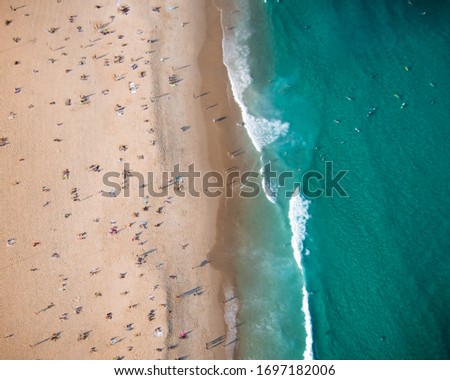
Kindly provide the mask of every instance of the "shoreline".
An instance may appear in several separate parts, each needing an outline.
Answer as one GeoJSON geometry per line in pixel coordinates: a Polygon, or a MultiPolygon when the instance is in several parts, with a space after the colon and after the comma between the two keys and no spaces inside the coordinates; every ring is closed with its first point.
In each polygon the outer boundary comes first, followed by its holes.
{"type": "Polygon", "coordinates": [[[228,71],[224,61],[223,41],[226,33],[234,33],[232,29],[228,30],[226,25],[227,19],[223,13],[233,13],[237,10],[234,3],[222,0],[215,0],[207,4],[207,25],[208,35],[199,58],[202,71],[203,90],[207,91],[212,87],[215,91],[202,99],[205,117],[205,124],[211,128],[209,142],[213,147],[214,156],[210,160],[217,161],[220,154],[222,173],[225,179],[227,191],[232,188],[233,196],[229,199],[222,196],[217,214],[216,235],[215,243],[208,256],[211,261],[211,265],[223,274],[223,278],[221,282],[224,297],[221,301],[227,326],[227,335],[226,352],[227,358],[239,359],[239,327],[243,322],[239,320],[238,314],[240,309],[239,293],[236,282],[236,252],[239,244],[238,237],[238,231],[246,200],[237,196],[241,182],[228,179],[228,175],[258,168],[259,159],[247,130],[242,125],[243,118],[240,106],[235,100],[228,71]],[[217,123],[212,119],[226,117],[224,121],[217,123]],[[230,153],[238,150],[239,154],[235,156],[230,153]],[[213,108],[209,108],[212,104],[216,104],[213,108]],[[214,70],[207,69],[213,66],[214,70]]]}
{"type": "MultiPolygon", "coordinates": [[[[206,28],[208,35],[199,54],[199,66],[201,71],[202,91],[209,93],[199,99],[203,109],[203,116],[208,132],[209,159],[213,164],[214,168],[224,175],[226,168],[231,166],[227,158],[226,153],[230,146],[235,146],[236,142],[228,129],[234,125],[233,120],[240,120],[239,109],[233,99],[229,97],[230,84],[227,71],[223,61],[223,55],[222,44],[223,34],[220,17],[220,11],[213,2],[205,2],[206,18],[206,28]],[[212,119],[226,117],[227,119],[219,123],[214,123],[212,119]]],[[[221,278],[217,280],[221,290],[219,299],[223,320],[227,327],[224,358],[231,359],[235,358],[235,346],[238,341],[235,329],[237,310],[233,310],[230,316],[230,303],[226,301],[236,296],[235,277],[234,267],[228,250],[233,242],[225,239],[224,226],[229,224],[229,216],[223,211],[226,201],[223,196],[218,199],[218,206],[215,223],[216,236],[214,245],[207,254],[213,268],[219,272],[221,278]]],[[[238,308],[236,297],[232,302],[232,307],[238,308]]]]}
{"type": "Polygon", "coordinates": [[[13,19],[12,25],[4,27],[6,35],[1,47],[0,70],[12,72],[1,91],[4,123],[1,132],[11,142],[0,150],[3,159],[0,171],[7,179],[0,187],[2,214],[1,242],[3,275],[1,282],[3,289],[0,316],[3,340],[0,357],[11,359],[175,359],[233,359],[235,342],[224,342],[208,350],[205,344],[227,334],[224,318],[224,290],[232,281],[234,274],[230,259],[223,257],[224,200],[204,197],[180,199],[167,197],[163,199],[142,198],[132,187],[130,198],[103,198],[97,192],[107,190],[102,182],[103,172],[123,172],[123,163],[128,162],[132,170],[144,173],[151,169],[160,181],[160,173],[178,162],[185,166],[194,161],[199,171],[216,170],[223,172],[229,161],[226,152],[235,146],[232,136],[223,130],[225,123],[211,132],[211,118],[218,117],[213,113],[224,110],[230,117],[226,124],[236,130],[231,120],[238,117],[229,95],[229,81],[222,58],[222,33],[218,12],[211,3],[197,2],[193,8],[168,10],[165,3],[157,13],[150,5],[131,1],[129,14],[119,14],[114,5],[99,0],[99,7],[78,9],[72,4],[31,2],[23,9],[12,11],[4,3],[5,17],[13,19]],[[207,86],[221,105],[205,111],[207,96],[195,99],[192,95],[207,86]],[[181,80],[174,88],[166,79],[175,73],[181,80]],[[178,331],[188,331],[188,340],[178,340],[178,331]],[[98,24],[108,22],[106,34],[99,33],[98,24]],[[130,93],[128,81],[136,83],[137,93],[130,93]],[[88,104],[79,103],[78,97],[87,94],[88,104]],[[221,76],[206,67],[221,67],[221,76]],[[203,12],[205,25],[197,22],[197,16],[203,12]],[[9,40],[17,36],[26,43],[20,44],[9,40]],[[183,296],[196,286],[202,290],[183,296]],[[122,82],[112,78],[122,75],[127,76],[122,82]],[[117,105],[124,113],[116,116],[117,105]],[[198,43],[203,32],[204,44],[198,43]],[[31,28],[27,17],[34,20],[31,28]]]}

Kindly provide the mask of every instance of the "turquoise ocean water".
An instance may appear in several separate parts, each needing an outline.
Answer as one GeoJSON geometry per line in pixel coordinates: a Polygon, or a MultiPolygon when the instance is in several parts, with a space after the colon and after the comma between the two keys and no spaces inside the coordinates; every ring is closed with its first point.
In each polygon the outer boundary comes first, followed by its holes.
{"type": "Polygon", "coordinates": [[[314,170],[324,173],[325,160],[333,162],[334,170],[349,170],[341,184],[349,195],[309,199],[304,195],[288,197],[274,180],[259,198],[244,202],[239,218],[239,247],[236,257],[238,295],[241,307],[239,357],[259,359],[450,359],[450,197],[449,112],[450,74],[450,1],[402,0],[324,0],[244,1],[236,0],[233,7],[239,11],[222,16],[224,25],[236,26],[225,32],[224,55],[235,97],[243,110],[245,125],[260,159],[260,168],[269,161],[277,171],[293,171],[296,181],[305,171],[314,170]]]}

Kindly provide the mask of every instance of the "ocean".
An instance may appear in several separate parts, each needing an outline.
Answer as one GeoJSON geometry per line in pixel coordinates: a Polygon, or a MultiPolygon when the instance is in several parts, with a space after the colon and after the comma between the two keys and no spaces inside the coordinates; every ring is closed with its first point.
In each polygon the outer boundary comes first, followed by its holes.
{"type": "MultiPolygon", "coordinates": [[[[447,151],[450,133],[448,120],[450,80],[448,45],[450,38],[450,0],[381,0],[374,2],[363,0],[236,0],[222,16],[224,60],[228,70],[235,98],[241,108],[246,129],[259,160],[265,191],[255,198],[244,202],[236,221],[238,246],[236,254],[237,289],[240,305],[238,358],[246,359],[450,359],[450,353],[450,196],[450,156],[447,151]],[[334,176],[341,170],[346,173],[339,182],[345,193],[313,194],[300,179],[307,173],[326,176],[326,162],[332,163],[334,176]],[[273,171],[291,173],[293,177],[283,183],[276,178],[269,179],[263,167],[269,162],[273,171]],[[299,183],[299,193],[289,193],[299,183]]],[[[324,189],[326,181],[314,177],[309,183],[314,191],[324,189]]]]}

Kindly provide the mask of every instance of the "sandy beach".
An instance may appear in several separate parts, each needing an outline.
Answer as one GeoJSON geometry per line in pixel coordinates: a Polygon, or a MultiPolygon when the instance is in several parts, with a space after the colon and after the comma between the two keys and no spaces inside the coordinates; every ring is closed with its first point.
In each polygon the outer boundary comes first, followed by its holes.
{"type": "Polygon", "coordinates": [[[236,135],[244,133],[235,124],[239,121],[222,58],[219,12],[211,3],[203,1],[129,1],[118,8],[114,1],[29,0],[25,2],[1,2],[0,12],[3,16],[0,49],[1,96],[0,197],[1,220],[0,233],[1,292],[0,297],[0,359],[232,359],[237,340],[233,318],[226,324],[224,314],[227,299],[233,298],[232,265],[225,256],[224,239],[220,234],[226,215],[223,198],[180,196],[175,195],[176,180],[162,181],[164,171],[171,172],[178,162],[183,170],[193,163],[199,172],[214,170],[222,173],[239,162],[228,154],[237,148],[236,135]],[[148,195],[148,172],[154,175],[153,189],[167,186],[168,194],[162,197],[148,195]],[[104,181],[106,173],[117,173],[116,183],[122,187],[122,192],[114,194],[104,181]],[[140,183],[131,172],[143,173],[146,182],[140,183]],[[222,117],[227,117],[219,123],[212,122],[222,117]]]}

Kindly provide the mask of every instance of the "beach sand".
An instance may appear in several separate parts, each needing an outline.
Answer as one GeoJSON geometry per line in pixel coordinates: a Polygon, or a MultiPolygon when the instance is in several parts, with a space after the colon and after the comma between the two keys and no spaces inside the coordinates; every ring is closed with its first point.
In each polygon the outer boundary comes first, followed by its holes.
{"type": "Polygon", "coordinates": [[[0,359],[216,359],[233,358],[236,341],[234,318],[224,320],[225,300],[234,297],[233,266],[226,257],[225,242],[217,232],[224,228],[224,198],[176,196],[173,185],[167,187],[168,196],[148,196],[147,172],[155,174],[154,189],[158,192],[164,170],[170,172],[178,162],[183,170],[193,163],[197,171],[215,170],[222,173],[237,162],[226,153],[238,148],[235,135],[245,133],[234,124],[240,117],[231,95],[230,85],[222,62],[221,33],[218,10],[208,1],[127,1],[128,14],[120,13],[113,1],[100,0],[95,2],[30,0],[19,4],[0,3],[2,38],[0,43],[1,111],[0,137],[6,139],[0,149],[0,203],[1,217],[0,240],[0,340],[0,359]],[[113,189],[104,182],[105,173],[118,173],[113,182],[123,185],[125,163],[131,171],[144,174],[146,188],[140,188],[136,176],[127,177],[129,195],[104,196],[113,189]],[[211,121],[223,116],[228,118],[219,123],[211,121]],[[187,339],[179,339],[180,332],[187,332],[187,339]]]}

